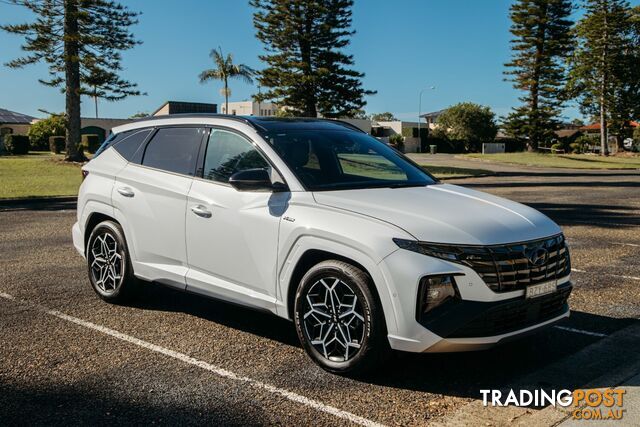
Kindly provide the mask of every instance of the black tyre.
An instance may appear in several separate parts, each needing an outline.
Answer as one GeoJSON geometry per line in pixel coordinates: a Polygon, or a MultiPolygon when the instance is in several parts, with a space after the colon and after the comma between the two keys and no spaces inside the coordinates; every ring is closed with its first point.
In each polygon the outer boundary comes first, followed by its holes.
{"type": "Polygon", "coordinates": [[[367,372],[386,361],[391,352],[388,341],[384,316],[379,300],[372,291],[373,284],[369,276],[362,270],[350,264],[335,260],[328,260],[315,265],[302,278],[295,297],[294,320],[299,338],[305,350],[314,361],[324,369],[332,373],[355,375],[367,372]]]}
{"type": "Polygon", "coordinates": [[[119,224],[112,221],[103,221],[95,226],[88,240],[86,253],[89,279],[94,290],[103,300],[112,303],[123,303],[131,297],[137,284],[133,271],[124,234],[119,224]]]}

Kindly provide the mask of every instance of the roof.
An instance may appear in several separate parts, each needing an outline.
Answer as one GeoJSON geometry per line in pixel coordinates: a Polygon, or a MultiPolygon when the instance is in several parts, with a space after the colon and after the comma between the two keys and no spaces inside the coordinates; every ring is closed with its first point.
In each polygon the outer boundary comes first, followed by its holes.
{"type": "MultiPolygon", "coordinates": [[[[585,131],[592,130],[600,130],[600,123],[594,123],[592,124],[580,127],[579,130],[585,131]]],[[[628,120],[627,125],[634,128],[640,126],[638,122],[633,121],[629,121],[628,120]]]]}
{"type": "Polygon", "coordinates": [[[338,120],[317,118],[285,118],[271,117],[247,116],[246,118],[254,127],[258,127],[267,132],[280,131],[284,131],[296,129],[315,130],[343,130],[346,128],[363,132],[358,127],[350,123],[338,120]]]}
{"type": "Polygon", "coordinates": [[[420,117],[427,118],[436,118],[442,114],[445,110],[443,109],[444,110],[440,110],[433,112],[422,114],[421,113],[420,117]]]}
{"type": "Polygon", "coordinates": [[[163,124],[198,123],[199,120],[208,119],[222,119],[238,121],[248,124],[258,131],[265,132],[271,132],[286,131],[295,129],[316,130],[343,130],[347,129],[359,132],[365,132],[350,123],[337,120],[317,118],[285,118],[231,115],[219,114],[168,114],[170,115],[151,116],[131,121],[129,124],[118,126],[112,130],[116,133],[125,130],[147,126],[153,126],[153,122],[163,122],[163,124]]]}
{"type": "Polygon", "coordinates": [[[178,114],[201,113],[217,113],[217,104],[205,103],[192,102],[176,101],[166,101],[157,109],[151,114],[152,116],[156,114],[166,106],[169,105],[169,114],[178,114]]]}
{"type": "Polygon", "coordinates": [[[581,131],[577,129],[560,129],[556,131],[555,130],[555,135],[560,138],[566,138],[571,137],[577,134],[581,133],[581,131]]]}
{"type": "Polygon", "coordinates": [[[19,113],[4,109],[0,108],[0,124],[29,124],[35,119],[34,117],[19,113]]]}

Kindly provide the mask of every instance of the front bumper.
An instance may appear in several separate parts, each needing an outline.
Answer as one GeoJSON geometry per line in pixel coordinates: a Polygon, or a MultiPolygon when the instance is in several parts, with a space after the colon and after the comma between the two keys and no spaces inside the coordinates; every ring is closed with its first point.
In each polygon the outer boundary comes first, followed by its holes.
{"type": "Polygon", "coordinates": [[[570,315],[570,311],[567,301],[572,289],[571,282],[566,282],[554,293],[531,299],[526,299],[522,297],[496,302],[453,301],[440,307],[420,322],[425,327],[443,338],[432,346],[425,350],[428,352],[446,352],[480,350],[534,332],[543,327],[549,326],[570,315]]]}
{"type": "Polygon", "coordinates": [[[466,266],[403,250],[399,250],[385,258],[379,265],[386,279],[393,305],[384,307],[387,318],[388,337],[391,347],[397,350],[412,352],[439,352],[480,350],[535,331],[569,316],[567,300],[572,288],[569,275],[557,280],[558,290],[552,294],[526,300],[524,289],[498,293],[491,290],[473,270],[466,266]],[[423,318],[416,317],[416,304],[420,279],[426,275],[447,275],[454,275],[459,294],[459,299],[448,302],[430,312],[423,318]],[[389,319],[389,312],[394,317],[389,319]]]}

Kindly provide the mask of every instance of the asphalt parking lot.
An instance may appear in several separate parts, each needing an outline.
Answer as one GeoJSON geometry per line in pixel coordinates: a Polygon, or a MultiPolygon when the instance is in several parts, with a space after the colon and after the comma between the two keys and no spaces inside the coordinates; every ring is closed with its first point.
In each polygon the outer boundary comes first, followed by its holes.
{"type": "Polygon", "coordinates": [[[451,182],[506,197],[537,208],[562,225],[571,245],[574,288],[571,298],[572,316],[559,325],[532,336],[487,351],[457,354],[399,354],[384,370],[356,380],[327,374],[309,360],[297,341],[293,324],[278,318],[146,283],[137,301],[127,306],[108,305],[97,298],[89,285],[83,260],[72,247],[70,229],[76,217],[73,203],[7,204],[0,206],[0,424],[212,424],[368,424],[409,425],[452,421],[480,398],[479,389],[521,387],[577,388],[589,384],[597,386],[617,385],[638,367],[640,300],[640,171],[594,172],[529,169],[525,172],[501,172],[496,176],[458,180],[451,182]]]}

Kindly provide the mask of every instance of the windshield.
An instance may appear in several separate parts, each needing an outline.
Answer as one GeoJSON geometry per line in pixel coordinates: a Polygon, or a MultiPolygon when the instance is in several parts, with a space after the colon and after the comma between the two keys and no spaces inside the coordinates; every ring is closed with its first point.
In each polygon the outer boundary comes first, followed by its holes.
{"type": "Polygon", "coordinates": [[[264,134],[266,140],[272,145],[293,172],[308,190],[315,191],[354,189],[384,187],[402,187],[423,186],[434,184],[436,180],[395,150],[367,134],[346,130],[296,130],[264,134]]]}

